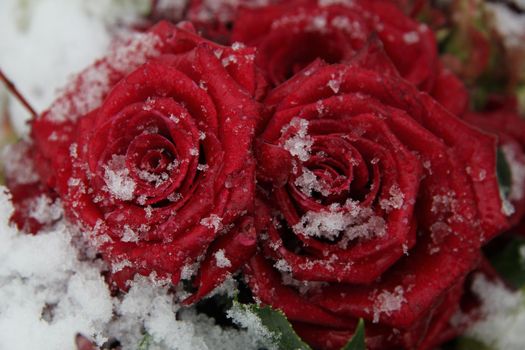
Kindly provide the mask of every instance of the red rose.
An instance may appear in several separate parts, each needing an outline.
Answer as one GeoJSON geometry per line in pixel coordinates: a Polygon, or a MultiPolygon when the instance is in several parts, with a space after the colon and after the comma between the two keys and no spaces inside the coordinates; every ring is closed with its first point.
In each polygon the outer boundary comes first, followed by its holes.
{"type": "Polygon", "coordinates": [[[247,279],[257,299],[284,311],[300,335],[317,348],[337,349],[348,340],[358,319],[365,318],[369,349],[395,348],[428,349],[444,340],[441,333],[458,304],[464,278],[479,262],[481,245],[503,229],[508,224],[502,208],[496,176],[496,139],[477,131],[452,115],[430,97],[399,77],[378,52],[360,53],[361,61],[350,65],[312,66],[270,93],[268,101],[277,107],[257,142],[258,180],[261,185],[256,206],[256,226],[261,248],[247,268],[247,279]]]}
{"type": "Polygon", "coordinates": [[[3,169],[6,179],[6,183],[10,191],[12,201],[16,208],[11,218],[12,221],[22,230],[29,233],[36,233],[42,229],[53,224],[62,217],[61,203],[57,197],[56,192],[46,185],[46,181],[41,178],[39,174],[47,174],[50,172],[47,162],[35,160],[40,154],[32,146],[30,142],[24,140],[9,146],[4,154],[3,165],[3,169]],[[38,169],[37,166],[44,166],[44,169],[38,169]]]}
{"type": "Polygon", "coordinates": [[[436,41],[433,33],[425,26],[404,15],[391,1],[347,1],[294,0],[255,9],[245,8],[239,9],[234,24],[232,39],[258,48],[256,63],[265,71],[270,82],[274,85],[280,84],[318,58],[330,63],[348,62],[367,42],[372,34],[376,33],[390,58],[403,77],[416,85],[422,90],[430,93],[454,114],[461,114],[466,110],[468,95],[463,85],[453,74],[442,68],[438,58],[436,41]]]}
{"type": "MultiPolygon", "coordinates": [[[[255,88],[255,72],[252,49],[222,47],[204,40],[192,32],[161,22],[146,33],[114,49],[113,53],[80,74],[50,109],[32,123],[33,146],[51,166],[52,172],[47,182],[60,196],[69,219],[80,226],[87,239],[96,246],[110,265],[112,280],[123,289],[136,272],[146,276],[154,272],[159,278],[170,278],[176,284],[182,276],[188,279],[200,263],[196,283],[198,290],[191,300],[195,300],[209,292],[231,272],[237,270],[254,251],[253,206],[255,164],[251,151],[257,108],[253,100],[255,88]]],[[[188,24],[181,24],[187,29],[192,29],[188,24]]]]}
{"type": "Polygon", "coordinates": [[[209,39],[221,43],[230,43],[230,39],[232,26],[234,20],[237,12],[240,7],[248,7],[253,9],[273,3],[279,2],[284,0],[238,0],[234,1],[222,0],[189,0],[187,6],[186,19],[192,22],[196,27],[200,34],[209,39]]]}
{"type": "Polygon", "coordinates": [[[508,209],[512,214],[510,220],[512,225],[516,224],[525,216],[525,120],[519,116],[515,101],[511,100],[507,100],[489,106],[484,112],[470,112],[465,115],[464,119],[473,125],[487,132],[492,133],[498,136],[498,145],[510,169],[510,187],[505,195],[510,202],[508,209]]]}

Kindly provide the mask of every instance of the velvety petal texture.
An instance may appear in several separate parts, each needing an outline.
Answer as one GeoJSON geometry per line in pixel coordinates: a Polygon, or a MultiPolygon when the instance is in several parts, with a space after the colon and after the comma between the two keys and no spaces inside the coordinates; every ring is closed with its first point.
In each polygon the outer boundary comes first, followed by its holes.
{"type": "Polygon", "coordinates": [[[32,127],[33,145],[46,169],[47,183],[62,200],[67,217],[79,227],[85,239],[95,246],[109,266],[110,280],[122,289],[127,289],[127,282],[137,273],[170,280],[176,285],[181,278],[188,279],[194,277],[196,291],[191,300],[197,300],[208,293],[242,265],[255,251],[255,232],[253,222],[255,163],[251,149],[258,109],[253,99],[255,87],[254,49],[224,47],[205,40],[194,33],[190,24],[183,23],[177,27],[162,21],[145,34],[139,34],[140,40],[127,42],[121,50],[99,61],[79,75],[50,109],[34,121],[32,127]],[[92,81],[100,77],[96,74],[105,74],[97,87],[92,81]]]}
{"type": "MultiPolygon", "coordinates": [[[[290,0],[224,1],[192,0],[180,15],[193,21],[174,25],[162,20],[148,30],[118,39],[105,56],[73,78],[49,109],[31,121],[31,136],[12,148],[11,161],[6,161],[6,177],[16,209],[13,221],[32,234],[53,225],[64,216],[80,247],[90,246],[90,257],[103,260],[103,272],[114,290],[126,291],[136,275],[151,276],[192,292],[182,301],[189,305],[202,299],[228,278],[241,271],[248,287],[241,289],[261,303],[283,310],[298,334],[315,349],[340,349],[352,336],[360,318],[365,319],[368,350],[401,349],[430,350],[459,334],[449,320],[459,310],[469,274],[483,263],[480,247],[510,226],[519,223],[525,212],[525,125],[514,110],[502,108],[467,114],[468,96],[463,83],[440,63],[434,32],[412,18],[425,4],[419,0],[290,0]],[[497,162],[498,146],[511,167],[511,183],[507,193],[498,186],[497,162]]],[[[159,3],[154,1],[150,19],[171,17],[158,12],[159,3]]],[[[91,344],[79,336],[78,348],[90,348],[91,344]]]]}
{"type": "Polygon", "coordinates": [[[369,349],[430,349],[441,341],[441,331],[448,327],[448,321],[457,308],[464,278],[480,261],[480,246],[508,225],[496,179],[496,138],[478,131],[454,116],[428,95],[396,74],[395,69],[388,69],[388,59],[369,46],[362,59],[347,65],[311,65],[271,92],[266,101],[274,110],[256,143],[259,187],[257,192],[256,225],[261,248],[246,269],[249,284],[258,300],[283,310],[301,335],[318,349],[339,349],[350,337],[359,318],[365,318],[369,349]]]}
{"type": "Polygon", "coordinates": [[[522,222],[521,226],[525,225],[524,219],[525,211],[525,120],[518,114],[516,102],[511,97],[490,102],[485,110],[480,112],[469,112],[463,118],[472,125],[486,132],[494,134],[498,137],[498,145],[500,152],[500,156],[504,157],[505,161],[509,165],[510,177],[508,187],[502,195],[508,199],[507,210],[512,213],[511,220],[512,225],[514,226],[522,222]]]}
{"type": "Polygon", "coordinates": [[[389,57],[403,77],[417,86],[422,90],[430,93],[454,114],[461,114],[467,109],[468,97],[467,92],[461,81],[451,73],[443,69],[439,61],[436,42],[433,32],[426,26],[408,17],[391,1],[375,0],[329,1],[307,0],[292,0],[257,8],[240,7],[233,23],[232,42],[241,42],[258,48],[256,63],[267,75],[268,80],[275,86],[285,81],[317,58],[329,63],[346,63],[365,45],[371,36],[377,36],[382,43],[389,57]]]}

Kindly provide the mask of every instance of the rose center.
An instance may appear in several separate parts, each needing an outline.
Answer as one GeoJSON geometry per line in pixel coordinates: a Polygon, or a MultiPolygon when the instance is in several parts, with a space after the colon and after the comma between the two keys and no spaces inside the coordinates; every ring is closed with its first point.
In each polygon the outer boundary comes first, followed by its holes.
{"type": "Polygon", "coordinates": [[[148,150],[141,160],[140,165],[140,169],[144,170],[149,172],[158,173],[165,171],[169,165],[173,162],[174,159],[172,155],[168,153],[164,150],[160,150],[156,149],[156,150],[148,150]]]}

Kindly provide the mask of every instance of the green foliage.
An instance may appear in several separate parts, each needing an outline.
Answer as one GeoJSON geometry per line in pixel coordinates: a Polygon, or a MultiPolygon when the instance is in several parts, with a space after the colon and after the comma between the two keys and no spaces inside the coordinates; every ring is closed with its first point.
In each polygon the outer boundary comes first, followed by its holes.
{"type": "Polygon", "coordinates": [[[511,169],[509,164],[502,150],[498,147],[497,154],[497,175],[498,181],[500,188],[501,193],[506,197],[508,196],[512,183],[511,169]]]}
{"type": "Polygon", "coordinates": [[[360,319],[357,326],[353,336],[351,339],[341,350],[366,350],[365,337],[365,328],[363,319],[360,319]]]}
{"type": "Polygon", "coordinates": [[[495,255],[491,257],[491,262],[496,270],[501,274],[503,278],[513,286],[517,288],[521,288],[525,287],[525,262],[521,253],[525,247],[525,239],[521,238],[515,238],[495,255]]]}
{"type": "Polygon", "coordinates": [[[456,344],[456,349],[459,350],[493,350],[492,348],[477,340],[472,338],[466,337],[459,337],[456,344]]]}
{"type": "Polygon", "coordinates": [[[273,309],[268,306],[259,306],[255,304],[242,304],[234,301],[234,305],[240,308],[246,312],[253,313],[259,318],[261,322],[273,336],[273,339],[280,350],[311,350],[310,346],[301,340],[301,338],[296,334],[291,325],[282,311],[273,309]]]}
{"type": "Polygon", "coordinates": [[[138,350],[148,350],[153,340],[152,336],[150,334],[146,333],[145,333],[143,337],[138,346],[138,350]]]}

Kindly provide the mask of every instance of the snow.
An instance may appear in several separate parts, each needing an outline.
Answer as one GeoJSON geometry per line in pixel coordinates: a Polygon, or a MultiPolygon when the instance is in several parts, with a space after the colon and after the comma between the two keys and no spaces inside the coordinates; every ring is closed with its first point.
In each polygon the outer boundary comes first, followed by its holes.
{"type": "MultiPolygon", "coordinates": [[[[198,7],[198,11],[193,14],[191,19],[194,20],[207,22],[208,21],[217,20],[221,22],[227,22],[233,19],[234,9],[241,5],[254,8],[267,5],[271,2],[268,0],[252,0],[248,1],[244,0],[224,0],[220,1],[214,0],[204,0],[200,2],[202,5],[198,7]]],[[[173,1],[177,2],[181,2],[184,0],[162,0],[165,2],[173,1]]]]}
{"type": "Polygon", "coordinates": [[[496,31],[502,36],[504,43],[507,47],[522,47],[525,39],[525,16],[516,12],[512,11],[509,7],[504,4],[494,3],[487,3],[486,6],[493,19],[496,31]]]}
{"type": "MultiPolygon", "coordinates": [[[[75,349],[75,335],[80,333],[99,346],[109,339],[118,339],[124,349],[136,349],[146,333],[152,337],[150,349],[163,350],[175,350],[256,349],[268,341],[268,332],[260,323],[238,310],[234,310],[229,314],[244,326],[247,330],[223,329],[207,316],[196,312],[194,307],[181,307],[178,297],[183,295],[172,294],[169,281],[160,279],[153,274],[147,277],[139,276],[131,282],[129,293],[112,296],[101,274],[104,265],[100,261],[87,259],[74,244],[74,234],[64,221],[60,221],[47,231],[34,235],[29,235],[19,232],[7,223],[13,210],[7,191],[4,187],[0,187],[0,311],[0,349],[22,350],[34,348],[49,350],[75,349]]],[[[213,292],[230,294],[235,283],[230,280],[213,292]]],[[[121,269],[130,262],[123,259],[121,269]]]]}
{"type": "Polygon", "coordinates": [[[378,236],[383,236],[386,232],[386,223],[383,218],[375,215],[374,211],[370,208],[361,207],[358,203],[348,199],[344,206],[336,203],[329,206],[327,210],[319,211],[309,211],[305,213],[297,224],[292,227],[296,234],[300,234],[312,237],[323,238],[332,241],[341,238],[339,245],[345,248],[350,241],[358,239],[369,239],[378,236]]]}
{"type": "Polygon", "coordinates": [[[319,6],[324,7],[335,5],[344,5],[349,6],[353,5],[353,0],[318,0],[318,2],[319,6]]]}
{"type": "Polygon", "coordinates": [[[340,74],[337,76],[334,74],[333,74],[327,84],[330,89],[336,94],[338,93],[340,88],[342,76],[342,74],[340,74]]]}
{"type": "Polygon", "coordinates": [[[71,79],[69,84],[63,92],[66,93],[71,92],[71,98],[54,102],[51,107],[49,118],[60,123],[69,119],[74,120],[84,114],[98,107],[109,90],[109,78],[110,70],[104,65],[100,66],[93,66],[84,70],[77,86],[74,82],[75,78],[71,79]]]}
{"type": "MultiPolygon", "coordinates": [[[[2,36],[0,43],[0,66],[39,113],[48,107],[55,98],[57,89],[65,84],[71,74],[78,72],[107,51],[111,36],[118,30],[117,25],[131,22],[147,10],[149,0],[136,0],[129,2],[106,0],[94,0],[90,1],[76,0],[1,0],[0,5],[0,32],[2,36]]],[[[25,123],[31,116],[11,96],[8,101],[10,116],[17,132],[22,135],[28,132],[28,127],[25,123]]]]}
{"type": "Polygon", "coordinates": [[[510,192],[508,198],[513,201],[519,201],[524,197],[525,193],[525,165],[524,158],[519,159],[519,151],[514,148],[513,145],[502,145],[501,148],[509,165],[511,172],[511,185],[510,192]]]}
{"type": "Polygon", "coordinates": [[[515,209],[511,202],[506,198],[505,198],[504,194],[500,191],[500,195],[502,202],[501,212],[505,215],[508,216],[510,216],[515,213],[515,209]]]}
{"type": "Polygon", "coordinates": [[[419,34],[415,31],[410,31],[412,32],[407,32],[403,34],[403,41],[407,44],[414,44],[418,42],[419,42],[419,34]]]}
{"type": "Polygon", "coordinates": [[[156,56],[160,53],[155,49],[161,40],[155,35],[150,33],[131,32],[129,33],[121,33],[114,41],[110,48],[109,53],[105,54],[106,60],[96,65],[91,66],[71,78],[65,88],[59,92],[64,95],[70,94],[68,98],[56,100],[52,105],[50,109],[49,119],[61,122],[68,120],[75,120],[85,114],[100,106],[105,96],[108,92],[110,88],[109,79],[111,72],[117,72],[124,75],[129,73],[134,69],[146,62],[147,58],[156,56]]]}
{"type": "Polygon", "coordinates": [[[277,350],[277,347],[274,342],[275,337],[273,333],[269,332],[267,328],[263,326],[261,321],[258,316],[254,313],[241,307],[237,304],[234,304],[232,308],[227,312],[227,316],[234,321],[237,325],[246,329],[250,335],[255,346],[259,343],[260,344],[265,344],[268,350],[277,350]]]}
{"type": "Polygon", "coordinates": [[[115,198],[126,201],[133,199],[136,184],[129,174],[129,170],[126,166],[125,161],[125,156],[117,155],[113,155],[112,158],[104,168],[105,169],[104,178],[106,185],[109,191],[115,198]]]}
{"type": "Polygon", "coordinates": [[[181,270],[181,279],[184,280],[191,280],[191,279],[197,272],[199,268],[200,264],[199,262],[195,262],[193,263],[184,265],[181,270]]]}
{"type": "MultiPolygon", "coordinates": [[[[112,315],[109,291],[96,267],[90,263],[78,261],[65,225],[59,225],[52,231],[33,236],[21,234],[7,224],[12,209],[4,188],[0,192],[0,220],[2,227],[0,238],[0,316],[0,348],[19,349],[31,349],[37,344],[40,349],[73,349],[74,335],[78,332],[93,336],[101,325],[110,321],[112,315]],[[40,318],[46,309],[48,321],[40,318]]],[[[104,337],[100,335],[99,340],[103,341],[104,337]]]]}
{"type": "Polygon", "coordinates": [[[138,242],[139,240],[139,235],[128,225],[124,225],[124,227],[123,232],[121,237],[121,241],[126,242],[138,242]]]}
{"type": "Polygon", "coordinates": [[[404,290],[402,286],[398,286],[392,291],[384,290],[375,298],[373,312],[373,322],[376,323],[379,321],[380,314],[383,313],[389,316],[392,312],[400,310],[403,304],[407,302],[404,296],[404,290]]]}
{"type": "Polygon", "coordinates": [[[233,299],[237,297],[238,295],[238,284],[237,282],[232,275],[233,274],[228,274],[224,280],[219,286],[215,287],[215,289],[206,296],[209,298],[218,295],[227,296],[233,299]]]}
{"type": "Polygon", "coordinates": [[[2,151],[1,162],[4,168],[4,172],[14,184],[30,184],[38,181],[39,177],[32,160],[26,155],[29,148],[29,144],[25,142],[19,142],[12,145],[7,145],[2,151]]]}
{"type": "Polygon", "coordinates": [[[313,191],[320,193],[324,196],[328,196],[330,193],[330,191],[326,189],[325,183],[319,179],[317,177],[312,171],[303,166],[301,175],[295,179],[294,183],[299,189],[302,193],[308,196],[311,196],[313,191]]]}
{"type": "Polygon", "coordinates": [[[282,272],[292,272],[292,269],[288,262],[284,259],[280,259],[276,261],[274,265],[275,268],[282,272]]]}
{"type": "Polygon", "coordinates": [[[243,48],[246,46],[242,43],[238,42],[233,42],[235,43],[232,43],[231,47],[234,51],[238,51],[238,50],[243,48]]]}
{"type": "Polygon", "coordinates": [[[312,138],[307,134],[308,126],[308,122],[307,120],[295,117],[292,120],[289,125],[284,126],[280,133],[285,134],[289,134],[291,129],[293,132],[291,137],[287,138],[284,144],[284,149],[288,150],[291,155],[295,156],[304,162],[308,160],[310,156],[310,149],[314,142],[312,138]]]}
{"type": "MultiPolygon", "coordinates": [[[[227,329],[217,326],[212,319],[203,314],[199,314],[193,309],[184,309],[186,310],[181,310],[180,315],[182,321],[192,322],[193,324],[194,337],[202,339],[206,347],[203,349],[216,350],[248,349],[258,349],[257,340],[252,337],[252,332],[242,331],[244,330],[227,329]]],[[[249,325],[250,329],[253,326],[249,325]]]]}
{"type": "Polygon", "coordinates": [[[325,15],[319,15],[313,17],[310,24],[306,29],[309,30],[321,32],[326,29],[327,21],[327,19],[325,15]]]}
{"type": "Polygon", "coordinates": [[[389,190],[390,197],[385,199],[380,200],[380,205],[382,209],[386,210],[388,212],[394,209],[401,209],[404,203],[404,195],[401,191],[398,185],[397,184],[392,186],[391,186],[389,190]]]}
{"type": "Polygon", "coordinates": [[[122,334],[133,329],[133,336],[125,337],[121,342],[124,349],[136,349],[143,336],[143,330],[153,338],[155,343],[166,349],[206,349],[202,341],[194,336],[193,324],[189,322],[176,320],[176,313],[180,307],[175,301],[173,295],[169,294],[167,284],[153,281],[145,277],[138,277],[121,302],[116,304],[116,312],[123,322],[111,326],[112,334],[122,334]]]}
{"type": "Polygon", "coordinates": [[[63,213],[62,205],[59,199],[54,200],[44,194],[40,195],[40,196],[30,199],[29,210],[30,216],[42,224],[50,224],[62,217],[63,213]]]}
{"type": "Polygon", "coordinates": [[[216,262],[217,267],[222,268],[231,267],[232,265],[230,260],[226,257],[224,249],[219,249],[214,255],[216,262]]]}
{"type": "Polygon", "coordinates": [[[472,289],[481,298],[481,310],[483,317],[467,330],[466,334],[480,341],[493,349],[518,350],[523,349],[523,334],[525,334],[525,296],[522,291],[511,291],[499,283],[490,281],[484,276],[480,274],[474,278],[472,289]]]}
{"type": "MultiPolygon", "coordinates": [[[[167,172],[163,172],[159,174],[156,174],[152,172],[150,172],[146,170],[138,170],[137,173],[140,179],[141,179],[148,182],[153,184],[156,187],[158,187],[165,183],[169,178],[169,174],[167,172]]],[[[170,170],[170,166],[167,166],[170,171],[178,165],[172,165],[170,170]]],[[[179,162],[177,162],[169,164],[176,164],[179,162]]]]}
{"type": "Polygon", "coordinates": [[[205,218],[201,219],[200,224],[206,227],[213,229],[217,232],[218,231],[222,228],[222,218],[215,214],[211,214],[210,216],[205,218]]]}
{"type": "Polygon", "coordinates": [[[457,206],[457,202],[455,193],[451,191],[440,195],[434,195],[432,199],[432,206],[431,211],[434,213],[442,213],[455,212],[455,207],[457,206]]]}
{"type": "Polygon", "coordinates": [[[298,290],[301,295],[305,295],[312,291],[320,291],[324,287],[330,285],[326,282],[310,281],[301,280],[297,280],[293,278],[291,273],[283,272],[281,270],[281,275],[283,284],[286,285],[291,286],[298,290]]]}

